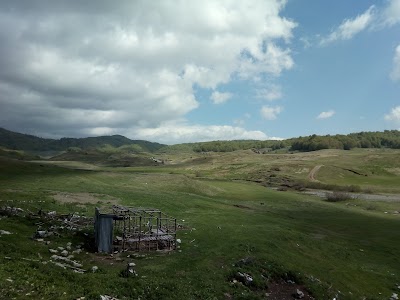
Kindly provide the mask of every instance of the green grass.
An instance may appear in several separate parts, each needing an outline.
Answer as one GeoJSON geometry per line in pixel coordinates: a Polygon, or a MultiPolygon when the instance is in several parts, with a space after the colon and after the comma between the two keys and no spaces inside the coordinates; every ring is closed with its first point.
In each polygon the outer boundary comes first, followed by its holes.
{"type": "MultiPolygon", "coordinates": [[[[70,239],[75,244],[84,240],[84,236],[65,232],[62,237],[52,237],[50,246],[30,240],[38,221],[19,217],[0,218],[0,229],[11,231],[13,235],[0,236],[0,294],[9,299],[74,299],[85,295],[89,299],[98,299],[100,294],[114,295],[119,298],[166,299],[224,299],[224,293],[228,293],[236,299],[262,299],[267,291],[268,280],[263,277],[284,277],[291,274],[311,291],[317,299],[331,299],[340,292],[340,299],[388,299],[400,279],[400,259],[398,253],[400,246],[400,216],[381,212],[388,208],[394,209],[396,205],[355,200],[345,203],[329,203],[315,197],[288,192],[277,192],[251,182],[225,180],[230,177],[240,177],[240,172],[258,167],[257,159],[269,168],[281,164],[281,174],[292,168],[268,156],[257,155],[255,159],[234,153],[213,158],[213,164],[187,161],[179,166],[127,168],[101,168],[97,170],[78,170],[6,160],[0,162],[0,206],[12,205],[33,211],[40,209],[92,214],[95,204],[76,205],[55,202],[51,195],[55,192],[84,192],[110,195],[127,205],[159,208],[194,230],[180,231],[178,237],[182,239],[181,251],[168,254],[152,253],[141,259],[134,259],[140,277],[123,279],[119,275],[129,258],[123,257],[124,263],[92,253],[81,254],[78,258],[88,270],[93,265],[99,266],[101,272],[78,274],[49,265],[21,259],[38,259],[38,252],[45,260],[49,258],[48,248],[65,245],[70,239]],[[256,285],[250,288],[229,283],[236,270],[248,271],[255,279],[256,285]],[[250,257],[256,262],[239,268],[233,264],[246,257],[250,257]],[[195,170],[202,170],[209,178],[195,178],[195,170]],[[238,165],[227,164],[229,157],[238,165]],[[217,176],[226,172],[226,176],[217,176]]],[[[314,165],[299,155],[297,164],[314,165]]],[[[294,160],[283,155],[282,160],[294,160]]]]}

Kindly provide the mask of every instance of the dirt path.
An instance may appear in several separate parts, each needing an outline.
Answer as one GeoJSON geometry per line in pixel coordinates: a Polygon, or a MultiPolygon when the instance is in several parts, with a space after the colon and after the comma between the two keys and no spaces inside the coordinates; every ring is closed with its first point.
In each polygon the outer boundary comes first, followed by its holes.
{"type": "Polygon", "coordinates": [[[310,172],[308,176],[308,179],[312,182],[319,182],[316,178],[315,179],[316,175],[320,169],[323,165],[318,165],[314,167],[310,172]]]}

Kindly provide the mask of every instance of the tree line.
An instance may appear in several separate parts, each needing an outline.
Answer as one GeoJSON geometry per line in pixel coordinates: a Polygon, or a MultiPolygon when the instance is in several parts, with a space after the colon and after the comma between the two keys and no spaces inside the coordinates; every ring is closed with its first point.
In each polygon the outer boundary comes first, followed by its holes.
{"type": "Polygon", "coordinates": [[[338,149],[349,150],[355,148],[385,148],[400,149],[400,131],[396,130],[386,130],[382,132],[362,132],[345,135],[326,135],[324,136],[312,135],[304,137],[293,138],[281,141],[269,140],[262,141],[256,140],[213,141],[209,142],[195,143],[191,144],[193,152],[229,152],[239,150],[255,149],[267,152],[285,148],[289,151],[313,151],[325,149],[338,149]]]}

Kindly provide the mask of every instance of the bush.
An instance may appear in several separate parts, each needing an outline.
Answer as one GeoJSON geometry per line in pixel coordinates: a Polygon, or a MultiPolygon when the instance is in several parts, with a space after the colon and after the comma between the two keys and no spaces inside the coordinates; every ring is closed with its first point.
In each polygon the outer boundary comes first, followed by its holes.
{"type": "Polygon", "coordinates": [[[329,202],[337,202],[344,201],[352,199],[352,195],[351,195],[348,193],[340,191],[336,191],[332,192],[327,192],[326,195],[326,200],[329,202]]]}

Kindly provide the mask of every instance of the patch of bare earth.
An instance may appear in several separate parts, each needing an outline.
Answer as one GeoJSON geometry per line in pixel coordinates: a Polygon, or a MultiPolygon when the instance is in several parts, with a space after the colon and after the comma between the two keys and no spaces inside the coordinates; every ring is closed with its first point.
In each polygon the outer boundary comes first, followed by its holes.
{"type": "Polygon", "coordinates": [[[310,172],[308,176],[309,180],[312,182],[319,182],[316,178],[315,179],[316,175],[320,169],[323,165],[318,165],[314,167],[310,172]]]}
{"type": "Polygon", "coordinates": [[[119,200],[117,198],[107,195],[103,194],[89,193],[72,193],[62,192],[58,192],[54,194],[53,193],[53,198],[58,201],[65,203],[73,203],[88,204],[86,203],[93,204],[117,204],[119,200]]]}
{"type": "Polygon", "coordinates": [[[304,299],[314,299],[307,291],[304,286],[296,284],[286,282],[282,280],[279,282],[275,282],[268,284],[268,292],[267,299],[276,300],[283,300],[304,299]]]}

